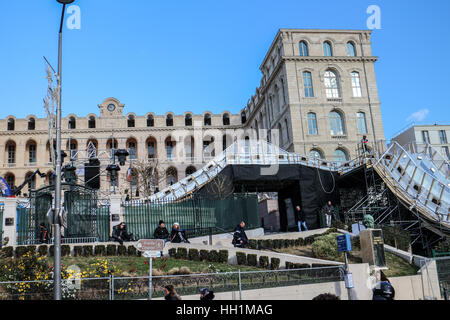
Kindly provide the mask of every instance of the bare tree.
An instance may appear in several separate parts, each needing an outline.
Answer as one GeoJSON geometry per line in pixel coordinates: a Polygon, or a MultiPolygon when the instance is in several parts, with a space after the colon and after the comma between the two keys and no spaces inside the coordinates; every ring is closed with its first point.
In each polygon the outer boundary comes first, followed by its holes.
{"type": "Polygon", "coordinates": [[[163,182],[166,177],[166,172],[162,167],[157,159],[153,159],[149,160],[139,160],[133,161],[131,168],[134,175],[135,175],[137,187],[143,197],[148,197],[154,193],[161,182],[163,182]]]}
{"type": "Polygon", "coordinates": [[[232,195],[234,191],[234,188],[232,180],[227,176],[222,174],[219,174],[210,182],[206,185],[206,190],[209,196],[216,199],[225,199],[232,195]]]}

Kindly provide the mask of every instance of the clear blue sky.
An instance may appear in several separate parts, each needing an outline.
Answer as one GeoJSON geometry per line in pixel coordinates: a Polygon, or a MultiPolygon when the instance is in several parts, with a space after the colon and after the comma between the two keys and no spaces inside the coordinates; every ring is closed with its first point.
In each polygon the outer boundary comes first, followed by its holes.
{"type": "MultiPolygon", "coordinates": [[[[97,105],[111,95],[125,103],[125,111],[142,115],[150,111],[160,114],[170,111],[180,114],[188,110],[198,113],[208,110],[215,112],[226,110],[238,112],[255,91],[261,77],[259,66],[279,28],[366,29],[367,7],[374,4],[381,8],[381,29],[373,32],[373,54],[381,57],[375,66],[386,136],[390,136],[410,122],[412,114],[418,112],[415,117],[429,123],[450,123],[449,81],[450,65],[448,61],[450,50],[450,1],[446,0],[383,0],[330,0],[312,1],[290,0],[194,0],[188,1],[120,0],[75,0],[81,9],[81,30],[64,29],[63,90],[63,117],[72,112],[82,116],[92,112],[98,113],[97,105]]],[[[0,119],[12,114],[19,118],[34,114],[40,117],[45,116],[42,100],[46,93],[44,54],[56,67],[57,61],[57,36],[61,7],[55,0],[0,0],[0,56],[2,76],[0,80],[0,119]]]]}

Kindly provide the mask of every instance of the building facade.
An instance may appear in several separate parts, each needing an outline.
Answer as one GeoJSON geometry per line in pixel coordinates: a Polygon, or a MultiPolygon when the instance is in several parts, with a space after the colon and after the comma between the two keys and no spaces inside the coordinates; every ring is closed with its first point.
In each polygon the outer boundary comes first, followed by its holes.
{"type": "MultiPolygon", "coordinates": [[[[126,165],[120,172],[117,187],[121,191],[135,187],[129,178],[127,167],[137,160],[155,163],[166,173],[165,178],[158,181],[158,188],[162,188],[193,173],[237,139],[266,139],[286,150],[313,157],[339,161],[347,161],[357,156],[357,145],[364,134],[372,141],[384,139],[384,134],[374,68],[377,57],[372,56],[370,39],[371,31],[363,30],[320,30],[280,29],[269,49],[260,67],[262,78],[259,86],[244,108],[237,115],[227,111],[217,114],[207,111],[200,115],[188,111],[180,116],[168,111],[162,116],[152,112],[139,116],[131,112],[124,114],[124,103],[114,98],[108,98],[98,105],[99,109],[83,118],[71,113],[62,120],[62,147],[80,168],[90,158],[98,158],[100,162],[100,189],[106,193],[111,192],[110,179],[105,170],[110,161],[112,149],[127,149],[130,155],[126,165]]],[[[53,165],[48,120],[30,115],[24,119],[16,119],[13,115],[0,120],[0,150],[4,150],[4,155],[0,159],[0,175],[11,185],[18,186],[37,169],[44,173],[52,173],[53,165]]],[[[49,174],[46,179],[34,178],[31,187],[37,188],[49,182],[49,174]]],[[[79,178],[83,179],[83,171],[77,171],[79,178]]]]}
{"type": "Polygon", "coordinates": [[[450,161],[450,145],[448,137],[450,137],[450,125],[413,125],[401,133],[395,136],[392,140],[397,141],[402,146],[414,144],[417,147],[419,152],[430,152],[430,150],[426,150],[427,145],[431,146],[436,151],[438,151],[443,158],[450,161]]]}

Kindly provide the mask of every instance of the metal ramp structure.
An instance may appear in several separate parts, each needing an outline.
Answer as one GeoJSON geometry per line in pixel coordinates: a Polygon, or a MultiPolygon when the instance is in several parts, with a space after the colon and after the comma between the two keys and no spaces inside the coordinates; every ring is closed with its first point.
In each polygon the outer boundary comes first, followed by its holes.
{"type": "Polygon", "coordinates": [[[148,198],[149,203],[159,201],[170,202],[185,198],[214,179],[226,166],[246,164],[258,165],[262,167],[262,175],[266,167],[282,164],[296,164],[344,174],[363,166],[376,172],[386,187],[382,190],[375,190],[357,203],[353,209],[360,209],[359,215],[369,213],[374,214],[376,222],[382,222],[392,215],[401,203],[418,217],[426,228],[442,236],[450,234],[450,183],[447,172],[450,163],[435,152],[431,153],[415,151],[411,153],[394,141],[388,147],[380,146],[370,154],[365,154],[354,160],[346,162],[338,162],[323,160],[285,151],[267,141],[257,140],[238,140],[231,145],[198,171],[148,198]],[[396,197],[397,201],[385,201],[388,190],[396,197]]]}

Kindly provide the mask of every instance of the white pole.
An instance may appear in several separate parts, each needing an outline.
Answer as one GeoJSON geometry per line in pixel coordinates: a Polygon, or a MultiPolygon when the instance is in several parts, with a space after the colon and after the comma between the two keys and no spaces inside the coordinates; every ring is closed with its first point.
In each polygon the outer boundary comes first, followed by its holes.
{"type": "Polygon", "coordinates": [[[149,275],[149,300],[152,300],[152,260],[153,260],[151,256],[149,259],[149,268],[150,266],[149,275]]]}

